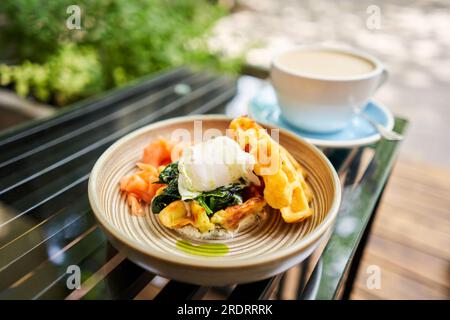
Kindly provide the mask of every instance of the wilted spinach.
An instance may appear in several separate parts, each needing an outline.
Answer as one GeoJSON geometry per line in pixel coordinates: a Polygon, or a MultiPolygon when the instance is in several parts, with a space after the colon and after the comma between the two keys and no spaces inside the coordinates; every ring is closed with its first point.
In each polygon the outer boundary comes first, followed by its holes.
{"type": "Polygon", "coordinates": [[[178,167],[178,161],[170,164],[160,173],[159,177],[159,181],[155,182],[156,183],[167,184],[167,186],[162,193],[154,198],[152,202],[152,212],[156,214],[163,210],[166,206],[175,201],[181,199],[178,189],[178,178],[179,174],[178,167]]]}
{"type": "MultiPolygon", "coordinates": [[[[230,206],[240,204],[243,202],[242,197],[243,190],[246,186],[244,182],[240,181],[239,183],[235,183],[217,188],[211,191],[204,192],[195,198],[194,198],[205,210],[208,215],[210,215],[220,210],[230,206]]],[[[152,212],[156,214],[162,211],[166,206],[175,201],[181,199],[178,189],[178,179],[179,175],[178,166],[178,161],[168,165],[159,175],[159,181],[154,183],[168,184],[162,193],[154,198],[152,202],[152,212]]]]}
{"type": "Polygon", "coordinates": [[[169,184],[171,181],[176,180],[178,181],[179,172],[178,169],[178,162],[173,162],[165,167],[163,171],[160,173],[159,177],[159,181],[154,183],[169,184]]]}
{"type": "Polygon", "coordinates": [[[242,193],[246,185],[242,183],[234,183],[229,185],[223,186],[211,191],[204,192],[194,199],[205,209],[207,214],[210,215],[220,210],[230,206],[240,204],[243,202],[242,197],[242,193]]]}

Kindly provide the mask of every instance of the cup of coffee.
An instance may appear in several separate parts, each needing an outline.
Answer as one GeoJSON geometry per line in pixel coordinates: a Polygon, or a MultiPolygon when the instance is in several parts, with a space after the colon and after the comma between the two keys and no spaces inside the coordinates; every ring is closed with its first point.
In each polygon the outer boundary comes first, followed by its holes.
{"type": "Polygon", "coordinates": [[[276,93],[282,116],[289,124],[308,131],[324,133],[338,131],[346,127],[357,111],[362,109],[376,90],[382,85],[387,78],[387,71],[378,59],[368,54],[356,50],[336,48],[327,46],[302,46],[280,53],[273,58],[271,69],[271,80],[276,93]]]}

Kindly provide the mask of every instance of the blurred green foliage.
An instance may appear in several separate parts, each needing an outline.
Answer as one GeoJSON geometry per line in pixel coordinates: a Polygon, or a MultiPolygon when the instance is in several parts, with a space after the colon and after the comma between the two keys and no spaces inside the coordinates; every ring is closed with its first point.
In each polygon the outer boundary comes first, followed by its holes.
{"type": "Polygon", "coordinates": [[[79,0],[75,2],[81,9],[81,30],[71,30],[66,27],[67,7],[75,3],[71,0],[1,0],[0,5],[0,20],[2,24],[0,28],[0,60],[9,62],[0,65],[0,85],[13,87],[17,93],[23,96],[31,95],[41,101],[62,105],[107,89],[121,85],[146,74],[171,67],[187,64],[215,69],[223,72],[234,73],[239,71],[241,59],[222,59],[218,53],[212,53],[208,50],[204,37],[215,21],[226,13],[224,9],[206,0],[79,0]]]}

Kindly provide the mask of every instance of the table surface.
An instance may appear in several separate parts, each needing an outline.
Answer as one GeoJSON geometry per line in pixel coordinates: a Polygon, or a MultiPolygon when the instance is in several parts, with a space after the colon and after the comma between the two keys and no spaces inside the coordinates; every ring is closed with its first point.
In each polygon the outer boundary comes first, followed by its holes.
{"type": "MultiPolygon", "coordinates": [[[[236,80],[203,72],[193,72],[185,67],[146,78],[127,86],[81,102],[63,110],[52,117],[9,130],[0,135],[0,299],[133,299],[151,282],[157,279],[154,275],[131,262],[113,248],[96,224],[88,202],[87,185],[89,174],[97,158],[117,139],[138,128],[160,120],[189,114],[224,113],[226,105],[236,94],[236,80]],[[67,267],[77,265],[81,272],[81,290],[68,289],[67,282],[73,271],[67,267]]],[[[332,299],[338,297],[353,257],[391,170],[398,148],[398,143],[382,141],[375,145],[351,149],[323,149],[339,173],[343,189],[343,201],[333,232],[327,244],[310,266],[308,275],[296,295],[301,300],[307,292],[317,299],[332,299]],[[310,288],[314,279],[314,289],[310,288]]],[[[250,284],[221,289],[230,299],[241,298],[254,299],[270,297],[275,287],[279,289],[282,275],[250,284]]],[[[203,297],[209,289],[170,280],[156,295],[156,299],[187,299],[203,297]]],[[[396,118],[396,131],[403,132],[407,122],[396,118]]]]}

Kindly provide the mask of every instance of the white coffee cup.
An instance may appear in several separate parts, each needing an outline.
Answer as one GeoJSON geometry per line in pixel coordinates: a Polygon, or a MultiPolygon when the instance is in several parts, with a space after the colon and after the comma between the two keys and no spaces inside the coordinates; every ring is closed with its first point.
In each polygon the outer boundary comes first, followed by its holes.
{"type": "Polygon", "coordinates": [[[382,85],[387,78],[387,71],[378,59],[366,53],[351,49],[345,49],[321,45],[297,47],[283,52],[274,57],[271,68],[271,80],[276,93],[282,116],[288,123],[305,130],[315,132],[332,132],[341,130],[347,126],[355,114],[355,110],[362,109],[376,90],[382,85]]]}

